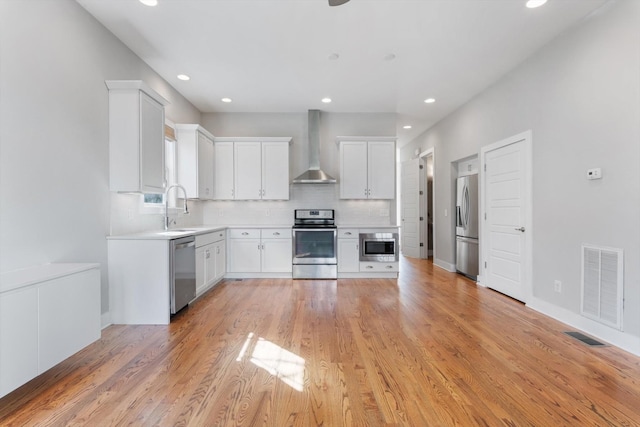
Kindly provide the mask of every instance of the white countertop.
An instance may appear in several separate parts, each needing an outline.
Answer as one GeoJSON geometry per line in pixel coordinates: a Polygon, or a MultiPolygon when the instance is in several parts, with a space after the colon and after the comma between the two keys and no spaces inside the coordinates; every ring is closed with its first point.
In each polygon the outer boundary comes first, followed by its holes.
{"type": "Polygon", "coordinates": [[[46,281],[92,269],[99,269],[101,264],[95,263],[51,263],[7,272],[0,274],[0,293],[46,281]]]}
{"type": "Polygon", "coordinates": [[[167,231],[163,230],[151,230],[137,233],[121,235],[116,235],[106,236],[110,240],[170,240],[188,236],[205,234],[226,229],[241,228],[254,228],[261,229],[284,228],[291,228],[292,224],[282,225],[257,225],[208,225],[194,226],[176,227],[167,231]]]}

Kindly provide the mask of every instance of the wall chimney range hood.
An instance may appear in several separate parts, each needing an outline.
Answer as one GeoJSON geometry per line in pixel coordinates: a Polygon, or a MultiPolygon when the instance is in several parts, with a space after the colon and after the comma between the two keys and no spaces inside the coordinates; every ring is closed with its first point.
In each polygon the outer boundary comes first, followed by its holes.
{"type": "Polygon", "coordinates": [[[309,169],[291,181],[296,184],[329,184],[336,183],[336,179],[332,177],[320,169],[320,110],[308,110],[308,129],[309,169]]]}

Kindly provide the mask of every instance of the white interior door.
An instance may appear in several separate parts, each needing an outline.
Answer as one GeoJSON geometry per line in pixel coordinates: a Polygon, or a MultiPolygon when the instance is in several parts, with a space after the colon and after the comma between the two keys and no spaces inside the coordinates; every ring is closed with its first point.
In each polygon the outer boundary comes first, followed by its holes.
{"type": "Polygon", "coordinates": [[[420,258],[420,225],[419,214],[420,210],[419,181],[419,159],[415,159],[406,161],[401,164],[401,231],[402,235],[401,250],[404,256],[416,258],[420,258]]]}
{"type": "Polygon", "coordinates": [[[483,250],[482,257],[484,264],[481,269],[483,273],[483,284],[518,300],[526,302],[529,292],[530,274],[527,267],[530,262],[530,247],[527,241],[530,221],[528,165],[528,146],[531,134],[527,133],[499,143],[497,147],[483,152],[483,181],[484,185],[483,208],[486,217],[483,224],[483,234],[481,238],[483,250]]]}

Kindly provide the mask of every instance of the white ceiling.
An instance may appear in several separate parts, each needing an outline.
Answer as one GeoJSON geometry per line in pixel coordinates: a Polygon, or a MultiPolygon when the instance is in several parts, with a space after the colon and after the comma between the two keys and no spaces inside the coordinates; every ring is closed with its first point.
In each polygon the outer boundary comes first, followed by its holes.
{"type": "Polygon", "coordinates": [[[402,145],[483,90],[544,45],[608,0],[552,0],[538,9],[526,9],[524,0],[353,0],[339,7],[329,7],[326,0],[160,0],[157,7],[148,7],[134,0],[76,0],[90,13],[203,112],[306,112],[309,108],[332,112],[381,112],[398,114],[397,134],[402,145]],[[175,77],[183,72],[192,79],[185,83],[175,77]],[[333,98],[332,104],[321,103],[323,97],[333,98]],[[423,103],[429,96],[438,100],[432,104],[423,103]],[[223,97],[233,98],[232,104],[220,102],[223,97]],[[406,123],[414,126],[409,132],[401,127],[406,123]],[[339,54],[339,60],[329,60],[331,54],[339,54]],[[394,60],[384,59],[389,54],[396,55],[394,60]]]}

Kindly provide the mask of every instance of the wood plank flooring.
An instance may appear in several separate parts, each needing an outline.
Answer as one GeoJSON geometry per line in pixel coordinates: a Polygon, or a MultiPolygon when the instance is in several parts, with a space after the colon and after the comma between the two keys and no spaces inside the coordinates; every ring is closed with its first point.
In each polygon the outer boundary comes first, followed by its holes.
{"type": "Polygon", "coordinates": [[[225,281],[176,316],[170,326],[110,326],[103,331],[102,339],[0,400],[0,426],[8,426],[370,426],[640,426],[640,359],[614,347],[591,348],[561,333],[570,328],[541,315],[496,292],[479,287],[463,277],[433,267],[430,262],[402,259],[400,279],[317,281],[267,280],[225,281]]]}

